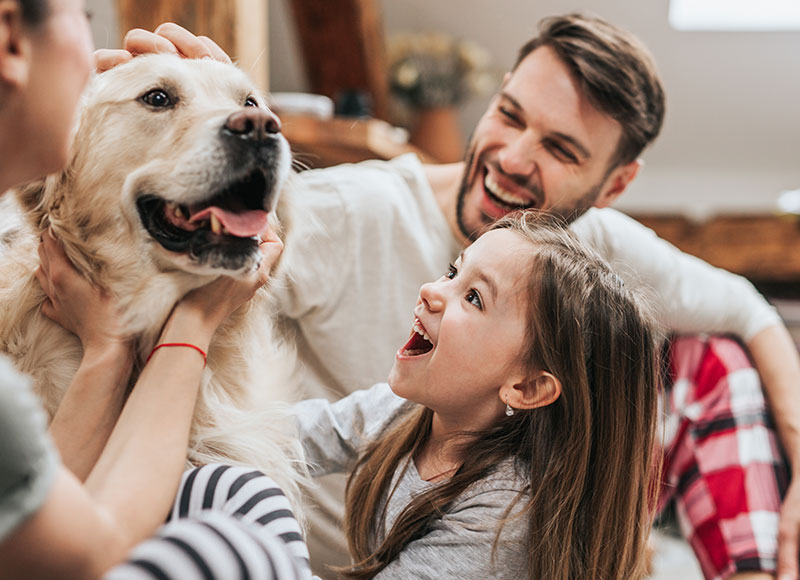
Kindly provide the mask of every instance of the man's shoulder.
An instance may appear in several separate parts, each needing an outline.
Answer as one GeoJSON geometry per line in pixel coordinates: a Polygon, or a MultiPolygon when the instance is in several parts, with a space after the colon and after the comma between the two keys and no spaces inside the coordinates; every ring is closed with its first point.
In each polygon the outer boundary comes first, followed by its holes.
{"type": "Polygon", "coordinates": [[[643,244],[648,245],[657,237],[654,232],[626,214],[613,208],[591,208],[569,226],[571,231],[584,242],[596,248],[623,248],[633,244],[643,244]]]}
{"type": "Polygon", "coordinates": [[[308,170],[297,175],[300,186],[316,191],[338,192],[343,195],[356,196],[365,194],[376,195],[390,192],[395,195],[399,192],[407,191],[412,192],[428,186],[421,161],[413,154],[409,154],[390,160],[369,160],[358,163],[337,165],[331,167],[308,170]]]}
{"type": "Polygon", "coordinates": [[[437,231],[447,226],[427,178],[422,164],[415,154],[407,154],[389,161],[373,160],[312,170],[298,174],[292,187],[293,205],[303,212],[323,216],[326,223],[338,214],[348,227],[371,229],[391,223],[394,228],[400,227],[432,229],[437,231]]]}

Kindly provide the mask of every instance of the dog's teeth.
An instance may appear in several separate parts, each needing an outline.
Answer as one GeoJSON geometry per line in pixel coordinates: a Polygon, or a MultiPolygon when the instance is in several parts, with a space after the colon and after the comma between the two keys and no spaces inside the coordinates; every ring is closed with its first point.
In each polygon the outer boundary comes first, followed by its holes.
{"type": "Polygon", "coordinates": [[[210,217],[210,223],[211,229],[214,234],[220,234],[222,231],[222,225],[217,216],[212,213],[210,217]]]}
{"type": "Polygon", "coordinates": [[[173,210],[174,216],[178,218],[183,219],[185,216],[183,212],[179,206],[175,206],[173,210]]]}

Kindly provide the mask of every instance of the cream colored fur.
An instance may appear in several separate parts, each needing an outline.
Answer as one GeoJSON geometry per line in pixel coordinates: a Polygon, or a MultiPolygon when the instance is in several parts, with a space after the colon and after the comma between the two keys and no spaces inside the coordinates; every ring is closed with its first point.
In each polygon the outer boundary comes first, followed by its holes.
{"type": "MultiPolygon", "coordinates": [[[[38,265],[36,250],[40,233],[50,224],[78,269],[116,296],[125,314],[126,329],[135,338],[139,371],[173,305],[188,291],[211,281],[221,273],[236,275],[193,263],[188,257],[166,251],[150,237],[141,224],[133,198],[149,188],[170,199],[191,202],[200,199],[228,168],[217,139],[222,122],[257,91],[243,73],[233,66],[206,60],[188,61],[169,56],[147,56],[96,77],[87,93],[67,171],[16,192],[28,222],[22,232],[4,233],[6,244],[0,255],[0,346],[23,372],[33,375],[37,390],[52,417],[83,354],[77,338],[40,314],[43,293],[32,273],[38,265]],[[168,86],[181,100],[172,111],[153,111],[136,99],[155,86],[168,86]]],[[[275,333],[268,289],[262,289],[219,330],[211,345],[192,432],[189,459],[194,465],[218,461],[259,467],[280,484],[297,506],[302,468],[301,454],[285,402],[295,399],[290,378],[294,368],[294,351],[275,333]]],[[[277,172],[282,183],[289,174],[289,147],[283,142],[277,172]]],[[[290,222],[285,200],[278,209],[284,227],[290,222]]]]}

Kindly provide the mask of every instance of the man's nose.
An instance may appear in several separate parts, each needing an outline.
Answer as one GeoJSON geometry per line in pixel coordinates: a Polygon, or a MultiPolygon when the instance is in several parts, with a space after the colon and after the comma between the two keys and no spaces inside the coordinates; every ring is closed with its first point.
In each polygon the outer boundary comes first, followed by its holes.
{"type": "Polygon", "coordinates": [[[519,135],[505,144],[498,154],[498,160],[501,170],[508,175],[514,175],[529,178],[534,172],[537,165],[536,161],[537,151],[537,142],[533,135],[531,135],[527,133],[519,135]]]}

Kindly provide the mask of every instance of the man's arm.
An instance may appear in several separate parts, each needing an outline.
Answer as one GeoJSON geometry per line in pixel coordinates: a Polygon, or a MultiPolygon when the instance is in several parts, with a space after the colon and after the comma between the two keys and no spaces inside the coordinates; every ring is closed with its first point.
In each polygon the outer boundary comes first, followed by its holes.
{"type": "MultiPolygon", "coordinates": [[[[737,335],[745,341],[761,378],[781,442],[790,463],[791,474],[800,473],[800,356],[785,326],[775,310],[746,279],[710,265],[679,250],[636,221],[612,209],[590,210],[572,225],[575,233],[607,259],[626,283],[645,287],[658,318],[670,330],[683,333],[728,333],[737,335]]],[[[793,478],[785,498],[781,513],[779,544],[779,574],[789,574],[788,578],[797,578],[800,529],[800,478],[793,478]]]]}
{"type": "Polygon", "coordinates": [[[778,433],[789,463],[790,473],[790,484],[783,502],[779,527],[779,542],[778,565],[779,578],[783,578],[782,574],[789,574],[788,578],[796,578],[798,573],[798,554],[800,550],[800,420],[798,388],[800,384],[800,362],[797,348],[784,325],[772,325],[757,334],[746,343],[761,377],[778,433]]]}

